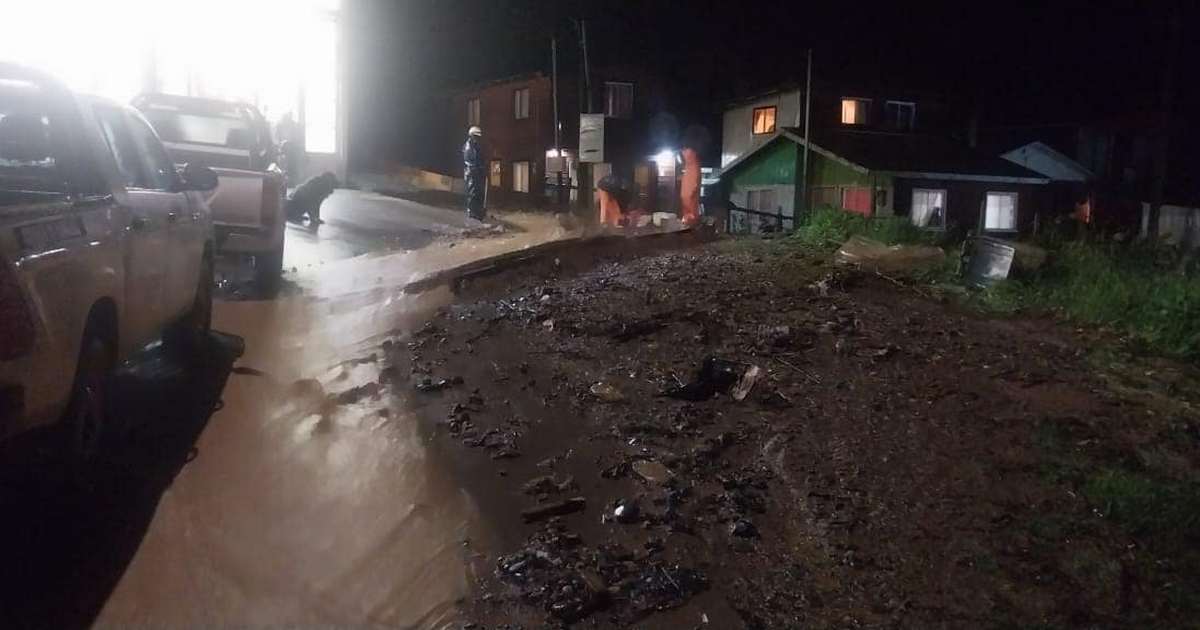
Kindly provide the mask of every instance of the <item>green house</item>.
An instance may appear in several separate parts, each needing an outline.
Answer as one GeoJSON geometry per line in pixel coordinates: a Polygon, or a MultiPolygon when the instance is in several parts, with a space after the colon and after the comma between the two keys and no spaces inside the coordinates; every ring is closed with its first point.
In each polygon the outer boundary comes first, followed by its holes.
{"type": "Polygon", "coordinates": [[[983,154],[949,139],[905,133],[841,129],[816,131],[811,143],[805,141],[801,129],[783,128],[774,138],[726,165],[721,172],[721,182],[728,200],[730,231],[755,231],[782,224],[783,229],[792,229],[798,209],[827,206],[867,215],[908,216],[917,226],[940,231],[956,226],[996,233],[1014,233],[1028,226],[1049,201],[1045,177],[999,157],[983,154]],[[807,185],[800,186],[805,170],[805,146],[807,150],[807,185]]]}

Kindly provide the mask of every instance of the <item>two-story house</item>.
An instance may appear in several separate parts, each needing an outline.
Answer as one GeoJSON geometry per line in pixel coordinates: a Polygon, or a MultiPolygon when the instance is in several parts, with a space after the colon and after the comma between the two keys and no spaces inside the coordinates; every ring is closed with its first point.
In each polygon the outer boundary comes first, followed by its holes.
{"type": "Polygon", "coordinates": [[[808,122],[811,138],[804,137],[806,96],[800,87],[783,88],[730,104],[723,113],[721,182],[727,191],[732,228],[751,228],[760,222],[738,208],[783,216],[784,229],[792,227],[798,211],[823,205],[867,215],[900,215],[927,229],[944,230],[954,227],[1000,233],[1015,232],[1032,222],[1044,203],[1041,189],[1048,178],[999,157],[979,152],[953,135],[966,127],[939,98],[910,93],[882,94],[875,90],[819,82],[814,85],[808,122]]]}
{"type": "Polygon", "coordinates": [[[592,165],[593,183],[606,173],[616,173],[635,185],[635,197],[641,205],[652,204],[657,184],[657,169],[652,158],[657,148],[649,131],[651,118],[664,100],[660,81],[634,68],[601,68],[591,71],[591,99],[577,76],[569,73],[560,74],[558,85],[558,137],[555,133],[554,84],[551,76],[538,72],[467,86],[451,94],[448,137],[459,139],[448,143],[455,151],[446,161],[456,174],[462,167],[458,151],[470,126],[479,125],[483,130],[483,143],[489,162],[489,197],[533,205],[579,199],[580,115],[591,113],[603,122],[602,156],[592,165]]]}

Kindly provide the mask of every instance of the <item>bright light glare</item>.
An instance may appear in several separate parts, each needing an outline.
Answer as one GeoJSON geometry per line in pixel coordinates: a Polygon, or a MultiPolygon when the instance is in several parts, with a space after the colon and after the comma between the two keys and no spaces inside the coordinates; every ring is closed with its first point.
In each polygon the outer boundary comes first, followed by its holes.
{"type": "Polygon", "coordinates": [[[332,152],[335,147],[337,94],[336,31],[332,18],[341,0],[92,0],[13,0],[4,6],[5,34],[0,39],[0,60],[36,67],[55,75],[73,88],[126,102],[149,85],[169,93],[242,100],[256,104],[271,120],[289,112],[296,116],[301,92],[305,93],[309,151],[332,152]]]}
{"type": "Polygon", "coordinates": [[[676,154],[674,151],[667,149],[663,149],[652,158],[660,169],[660,170],[667,169],[674,167],[676,160],[676,154]]]}

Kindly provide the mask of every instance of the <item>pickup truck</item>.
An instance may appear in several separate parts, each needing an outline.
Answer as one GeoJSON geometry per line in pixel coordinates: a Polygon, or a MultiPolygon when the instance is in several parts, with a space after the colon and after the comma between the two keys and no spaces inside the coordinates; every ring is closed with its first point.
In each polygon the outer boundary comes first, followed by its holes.
{"type": "Polygon", "coordinates": [[[168,152],[177,164],[196,163],[210,167],[218,174],[220,183],[207,201],[212,209],[218,253],[253,256],[256,281],[260,288],[271,290],[276,284],[281,274],[286,224],[284,205],[286,182],[284,174],[277,164],[278,151],[272,140],[269,124],[254,105],[203,98],[160,94],[144,94],[134,99],[133,105],[142,112],[161,137],[168,152]]]}
{"type": "Polygon", "coordinates": [[[0,62],[0,441],[37,427],[57,426],[70,462],[85,462],[93,458],[108,424],[105,400],[113,368],[158,339],[192,353],[207,334],[211,319],[214,244],[212,222],[203,192],[216,188],[217,174],[192,164],[179,173],[150,125],[134,108],[104,99],[74,93],[46,74],[0,62]]]}

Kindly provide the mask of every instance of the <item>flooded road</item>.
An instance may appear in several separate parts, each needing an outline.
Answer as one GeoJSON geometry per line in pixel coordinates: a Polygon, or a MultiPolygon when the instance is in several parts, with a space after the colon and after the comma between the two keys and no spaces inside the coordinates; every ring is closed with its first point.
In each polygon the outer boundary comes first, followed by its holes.
{"type": "MultiPolygon", "coordinates": [[[[272,300],[240,299],[216,304],[213,328],[245,340],[244,355],[213,380],[207,400],[190,401],[200,388],[199,379],[168,368],[175,380],[151,379],[137,385],[123,414],[137,418],[135,436],[194,428],[199,438],[167,449],[151,438],[135,438],[133,447],[171,453],[161,475],[147,485],[136,516],[106,512],[127,509],[125,481],[116,476],[106,487],[108,499],[82,507],[66,503],[34,518],[43,521],[73,520],[86,511],[85,522],[116,527],[112,540],[100,535],[94,544],[113,548],[79,564],[92,547],[70,526],[60,536],[74,539],[60,562],[41,569],[47,591],[17,594],[26,610],[14,607],[17,625],[93,625],[107,628],[314,625],[443,628],[468,585],[465,540],[487,538],[474,505],[424,443],[409,410],[409,390],[393,391],[381,375],[379,346],[419,326],[432,311],[453,299],[447,288],[408,295],[405,285],[448,268],[572,235],[548,215],[508,216],[504,233],[463,234],[469,226],[455,213],[351,191],[341,191],[317,233],[289,230],[286,263],[291,290],[272,300]],[[91,563],[97,576],[77,576],[75,587],[59,593],[79,610],[60,615],[49,585],[62,581],[59,572],[88,573],[91,563]]],[[[6,545],[21,546],[22,536],[40,545],[58,545],[57,533],[45,540],[32,523],[7,537],[6,545]]],[[[140,474],[142,452],[116,457],[112,467],[140,474]]],[[[20,500],[42,507],[45,498],[32,495],[20,500]]]]}

